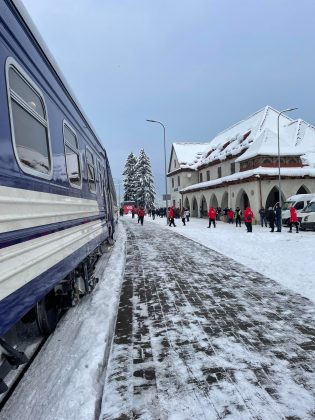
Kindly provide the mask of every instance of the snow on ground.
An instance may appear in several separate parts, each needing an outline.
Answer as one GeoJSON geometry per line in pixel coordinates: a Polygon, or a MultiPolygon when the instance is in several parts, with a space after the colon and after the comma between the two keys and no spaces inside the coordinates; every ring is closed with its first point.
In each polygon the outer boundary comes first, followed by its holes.
{"type": "Polygon", "coordinates": [[[157,217],[154,222],[151,217],[145,216],[145,223],[151,221],[199,243],[211,249],[215,250],[276,281],[285,287],[310,299],[315,303],[315,260],[314,256],[315,244],[315,232],[288,233],[288,228],[284,227],[281,233],[271,233],[269,228],[258,226],[253,226],[253,233],[248,234],[244,224],[241,228],[222,222],[217,222],[217,227],[208,229],[208,219],[191,218],[183,227],[181,219],[176,219],[176,228],[166,227],[166,219],[157,217]]]}
{"type": "Polygon", "coordinates": [[[0,414],[0,420],[42,420],[90,420],[98,417],[103,389],[103,380],[115,325],[125,261],[125,243],[126,235],[124,229],[119,226],[117,241],[99,283],[94,291],[83,299],[76,307],[69,310],[59,324],[55,332],[48,340],[14,393],[0,414]]]}

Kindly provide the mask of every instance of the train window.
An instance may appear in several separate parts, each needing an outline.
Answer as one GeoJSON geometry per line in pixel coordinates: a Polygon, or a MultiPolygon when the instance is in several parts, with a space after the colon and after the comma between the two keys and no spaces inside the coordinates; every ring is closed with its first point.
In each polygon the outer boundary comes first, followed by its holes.
{"type": "Polygon", "coordinates": [[[64,140],[65,146],[65,151],[67,172],[69,181],[72,186],[79,188],[81,187],[81,177],[80,158],[77,138],[74,131],[68,124],[64,122],[63,129],[64,140]]]}
{"type": "Polygon", "coordinates": [[[13,142],[16,156],[19,164],[24,172],[43,177],[50,178],[52,170],[51,155],[48,128],[48,120],[43,97],[39,90],[20,67],[14,63],[12,59],[8,59],[7,70],[7,75],[8,93],[10,101],[10,114],[13,142]]]}
{"type": "Polygon", "coordinates": [[[86,148],[87,171],[88,177],[88,182],[90,190],[90,191],[95,192],[96,190],[96,181],[95,174],[94,159],[92,154],[90,150],[86,148]]]}
{"type": "Polygon", "coordinates": [[[103,172],[101,164],[99,160],[98,161],[98,166],[99,182],[99,186],[101,194],[102,196],[104,192],[104,185],[103,172]]]}

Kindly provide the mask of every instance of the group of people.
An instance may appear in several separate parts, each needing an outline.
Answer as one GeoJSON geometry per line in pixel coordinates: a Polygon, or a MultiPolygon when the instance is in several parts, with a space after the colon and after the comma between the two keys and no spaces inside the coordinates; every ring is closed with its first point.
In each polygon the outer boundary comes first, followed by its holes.
{"type": "MultiPolygon", "coordinates": [[[[276,232],[281,232],[282,221],[281,208],[278,202],[274,209],[270,206],[267,211],[263,206],[259,211],[260,221],[261,227],[267,227],[269,222],[270,232],[275,232],[275,227],[277,228],[276,232]]],[[[252,225],[254,217],[254,214],[248,205],[244,211],[244,215],[239,206],[234,211],[231,209],[225,209],[225,213],[229,224],[235,224],[236,227],[241,227],[242,219],[243,219],[247,229],[247,232],[252,232],[252,225]]],[[[189,222],[190,214],[189,209],[183,208],[178,212],[174,205],[168,209],[168,219],[170,227],[176,227],[175,218],[180,217],[184,226],[186,226],[186,222],[189,222]]],[[[289,232],[291,233],[294,225],[297,233],[299,232],[299,223],[296,210],[292,205],[290,208],[290,228],[289,232]]],[[[207,228],[216,227],[216,222],[218,219],[218,214],[220,214],[216,208],[210,207],[208,211],[208,216],[209,224],[207,228]]],[[[143,206],[138,207],[140,208],[132,208],[132,219],[137,215],[138,217],[138,223],[143,224],[145,214],[145,210],[143,206]]],[[[152,209],[147,212],[152,218],[154,220],[156,215],[162,217],[164,216],[164,209],[152,209]]]]}
{"type": "MultiPolygon", "coordinates": [[[[169,224],[170,228],[171,226],[176,227],[175,223],[175,219],[177,215],[175,206],[169,208],[168,216],[169,220],[169,224]]],[[[189,222],[190,214],[190,213],[189,209],[183,208],[180,211],[179,217],[181,218],[184,227],[185,225],[186,227],[186,221],[189,222]]]]}

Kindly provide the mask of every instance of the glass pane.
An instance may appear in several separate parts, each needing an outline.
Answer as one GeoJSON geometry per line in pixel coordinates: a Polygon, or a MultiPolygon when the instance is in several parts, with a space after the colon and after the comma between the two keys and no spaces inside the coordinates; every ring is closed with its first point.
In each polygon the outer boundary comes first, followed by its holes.
{"type": "Polygon", "coordinates": [[[93,166],[88,164],[88,176],[89,186],[91,191],[95,191],[96,190],[95,175],[94,167],[93,166]]]}
{"type": "Polygon", "coordinates": [[[87,159],[88,163],[92,164],[93,166],[94,164],[94,162],[93,157],[90,151],[87,149],[86,152],[87,159]]]}
{"type": "Polygon", "coordinates": [[[70,148],[66,146],[65,148],[66,152],[66,159],[67,171],[70,183],[80,186],[81,182],[80,169],[79,162],[79,158],[77,154],[78,153],[73,152],[70,148]]]}
{"type": "Polygon", "coordinates": [[[64,137],[66,141],[76,149],[78,149],[77,140],[75,135],[65,124],[64,126],[64,137]]]}
{"type": "Polygon", "coordinates": [[[21,162],[26,166],[42,173],[49,173],[50,167],[49,150],[47,132],[45,127],[14,101],[12,101],[13,122],[15,142],[18,155],[21,162]]]}
{"type": "Polygon", "coordinates": [[[40,97],[26,82],[12,67],[9,70],[9,85],[12,90],[16,93],[36,112],[41,116],[45,118],[44,108],[40,97]]]}

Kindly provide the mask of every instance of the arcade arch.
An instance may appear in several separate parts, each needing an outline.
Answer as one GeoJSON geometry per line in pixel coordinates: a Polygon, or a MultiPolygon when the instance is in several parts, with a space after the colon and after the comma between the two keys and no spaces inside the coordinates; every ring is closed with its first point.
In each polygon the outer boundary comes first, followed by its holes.
{"type": "Polygon", "coordinates": [[[191,216],[194,217],[198,217],[198,204],[196,198],[197,197],[193,197],[192,202],[192,207],[191,216]]]}
{"type": "Polygon", "coordinates": [[[246,192],[242,189],[241,189],[238,194],[236,200],[236,207],[238,207],[243,211],[248,207],[250,207],[250,201],[246,192]]]}

